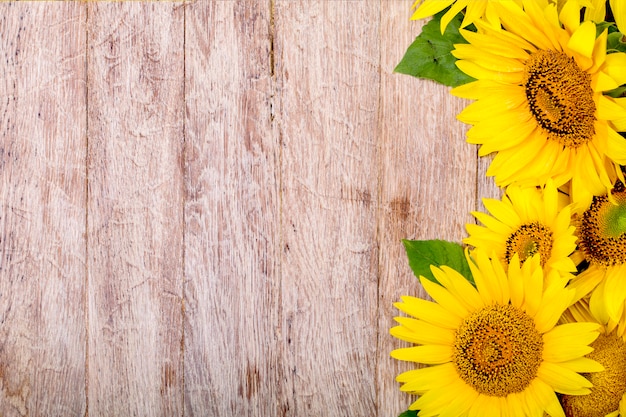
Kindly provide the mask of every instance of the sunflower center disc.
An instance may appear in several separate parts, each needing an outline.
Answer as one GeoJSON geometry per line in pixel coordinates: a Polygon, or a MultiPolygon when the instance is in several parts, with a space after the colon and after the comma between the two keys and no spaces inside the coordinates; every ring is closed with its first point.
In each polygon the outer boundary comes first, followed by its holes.
{"type": "Polygon", "coordinates": [[[595,131],[594,126],[596,109],[591,86],[591,76],[579,68],[574,59],[561,52],[552,50],[539,50],[531,55],[525,66],[525,76],[524,83],[526,95],[531,112],[539,125],[547,134],[549,139],[554,140],[569,148],[576,148],[586,143],[593,138],[595,131]]]}
{"type": "Polygon", "coordinates": [[[578,228],[579,242],[580,247],[590,261],[594,261],[602,265],[611,266],[626,263],[626,191],[622,182],[617,182],[611,193],[612,197],[611,201],[607,196],[594,197],[592,204],[583,214],[578,228]]]}
{"type": "Polygon", "coordinates": [[[553,242],[552,233],[550,229],[534,221],[533,223],[525,224],[521,226],[512,234],[507,238],[506,245],[505,257],[508,264],[514,255],[517,253],[521,262],[538,253],[540,254],[541,265],[544,266],[545,261],[550,257],[553,242]]]}
{"type": "Polygon", "coordinates": [[[619,409],[619,403],[626,390],[626,344],[621,337],[617,337],[614,333],[610,335],[601,334],[591,345],[595,350],[586,356],[597,361],[605,367],[605,371],[586,374],[582,374],[593,384],[590,394],[581,396],[570,396],[566,395],[562,397],[562,403],[567,417],[603,417],[619,409]]]}
{"type": "Polygon", "coordinates": [[[486,395],[503,397],[511,393],[523,391],[535,377],[542,361],[543,341],[541,334],[537,331],[533,319],[524,312],[510,305],[492,305],[479,310],[466,318],[457,331],[454,348],[453,361],[460,377],[470,386],[478,392],[486,395]]]}

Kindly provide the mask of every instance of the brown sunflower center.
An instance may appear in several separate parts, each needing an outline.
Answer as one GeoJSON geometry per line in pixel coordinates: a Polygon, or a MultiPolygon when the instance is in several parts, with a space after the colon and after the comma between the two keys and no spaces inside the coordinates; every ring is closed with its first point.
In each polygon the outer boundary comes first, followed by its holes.
{"type": "Polygon", "coordinates": [[[461,379],[478,392],[486,395],[503,397],[511,393],[523,391],[533,380],[542,361],[543,340],[541,335],[536,329],[533,319],[524,312],[510,305],[492,305],[484,308],[467,317],[457,330],[453,356],[453,362],[461,379]]]}
{"type": "Polygon", "coordinates": [[[593,138],[595,131],[594,127],[596,108],[594,100],[590,74],[580,69],[574,60],[562,52],[551,50],[539,50],[531,55],[525,66],[525,75],[524,86],[530,110],[539,125],[546,132],[549,139],[554,140],[569,148],[576,148],[586,143],[593,138]]]}
{"type": "Polygon", "coordinates": [[[607,195],[594,197],[592,204],[582,215],[577,228],[579,246],[585,254],[588,260],[607,266],[611,266],[626,263],[626,191],[622,182],[617,182],[611,193],[611,201],[607,195]]]}
{"type": "Polygon", "coordinates": [[[553,238],[552,231],[545,226],[537,222],[527,224],[523,224],[513,233],[509,236],[506,242],[505,258],[508,263],[515,254],[518,254],[520,261],[524,261],[528,258],[538,253],[540,254],[540,260],[542,267],[550,256],[553,243],[553,238]]]}
{"type": "Polygon", "coordinates": [[[620,336],[602,334],[591,345],[595,350],[586,356],[595,360],[605,367],[605,371],[593,373],[584,374],[593,385],[590,394],[581,396],[571,396],[565,395],[560,399],[567,417],[602,417],[618,410],[620,401],[626,392],[626,344],[620,336]]]}

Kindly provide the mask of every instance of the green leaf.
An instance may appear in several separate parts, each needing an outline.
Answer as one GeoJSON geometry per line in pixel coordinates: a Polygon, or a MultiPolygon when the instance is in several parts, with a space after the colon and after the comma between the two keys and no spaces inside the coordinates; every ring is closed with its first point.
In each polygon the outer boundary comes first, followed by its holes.
{"type": "Polygon", "coordinates": [[[459,29],[463,15],[459,14],[449,23],[443,35],[440,30],[440,19],[444,12],[440,12],[422,28],[422,32],[408,48],[400,63],[395,67],[395,72],[406,74],[419,78],[431,79],[447,86],[455,87],[475,80],[462,72],[455,64],[457,60],[451,53],[455,44],[468,42],[459,34],[459,29]]]}
{"type": "Polygon", "coordinates": [[[611,97],[616,98],[622,97],[626,96],[626,85],[618,87],[615,89],[603,93],[611,97]]]}
{"type": "Polygon", "coordinates": [[[442,240],[403,240],[410,266],[414,273],[418,278],[422,276],[434,282],[437,282],[430,269],[430,265],[439,266],[445,265],[455,270],[465,277],[469,282],[473,283],[473,278],[462,246],[456,243],[442,240]]]}
{"type": "Polygon", "coordinates": [[[614,32],[617,28],[615,24],[612,22],[608,22],[604,21],[602,22],[596,22],[596,38],[599,37],[606,29],[610,33],[614,32]]]}
{"type": "Polygon", "coordinates": [[[418,413],[419,410],[408,410],[397,416],[400,417],[417,417],[418,413]]]}
{"type": "Polygon", "coordinates": [[[624,37],[620,32],[613,32],[608,35],[607,40],[607,52],[626,52],[626,45],[624,37]]]}

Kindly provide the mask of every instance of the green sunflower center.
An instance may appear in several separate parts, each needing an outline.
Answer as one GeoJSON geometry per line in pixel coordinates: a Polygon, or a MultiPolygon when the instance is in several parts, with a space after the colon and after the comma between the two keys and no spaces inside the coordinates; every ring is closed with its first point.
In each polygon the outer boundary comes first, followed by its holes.
{"type": "Polygon", "coordinates": [[[605,367],[605,371],[586,374],[582,374],[593,384],[590,394],[581,396],[571,396],[565,395],[560,399],[567,417],[603,417],[619,409],[619,403],[626,391],[626,344],[622,338],[614,335],[601,335],[591,345],[595,350],[586,356],[597,361],[605,367]]]}
{"type": "Polygon", "coordinates": [[[589,261],[596,262],[602,265],[611,266],[626,263],[626,191],[622,183],[618,182],[611,192],[612,197],[611,201],[607,195],[594,197],[592,204],[583,214],[578,230],[579,245],[589,261]]]}
{"type": "Polygon", "coordinates": [[[510,305],[492,305],[479,310],[466,318],[457,331],[453,356],[453,362],[460,376],[467,384],[478,392],[486,395],[503,397],[511,393],[523,391],[533,380],[542,361],[543,341],[541,334],[537,331],[533,319],[524,312],[510,305]]]}
{"type": "Polygon", "coordinates": [[[512,258],[517,253],[521,262],[538,253],[540,254],[540,260],[542,267],[550,256],[553,243],[553,238],[552,231],[545,226],[537,222],[521,225],[516,231],[509,236],[506,242],[505,257],[507,264],[512,258]]]}
{"type": "Polygon", "coordinates": [[[562,52],[551,50],[540,50],[533,53],[526,63],[524,84],[526,96],[531,112],[538,124],[547,134],[548,138],[570,148],[576,148],[586,143],[593,138],[595,131],[594,127],[596,108],[594,100],[590,74],[580,69],[574,60],[562,52]]]}

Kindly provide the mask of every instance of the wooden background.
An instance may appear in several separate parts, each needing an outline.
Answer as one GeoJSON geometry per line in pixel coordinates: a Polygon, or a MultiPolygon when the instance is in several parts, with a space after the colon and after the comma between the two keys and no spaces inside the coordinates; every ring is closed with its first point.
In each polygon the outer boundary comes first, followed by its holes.
{"type": "Polygon", "coordinates": [[[202,0],[182,2],[0,2],[0,416],[398,416],[412,400],[400,392],[394,376],[411,365],[390,360],[389,351],[404,345],[387,335],[397,312],[391,304],[403,294],[422,294],[407,265],[401,238],[461,240],[480,197],[494,192],[490,181],[483,180],[484,162],[477,160],[475,147],[464,143],[465,127],[454,118],[465,103],[451,97],[445,87],[391,72],[423,23],[409,21],[412,0],[202,0]]]}

